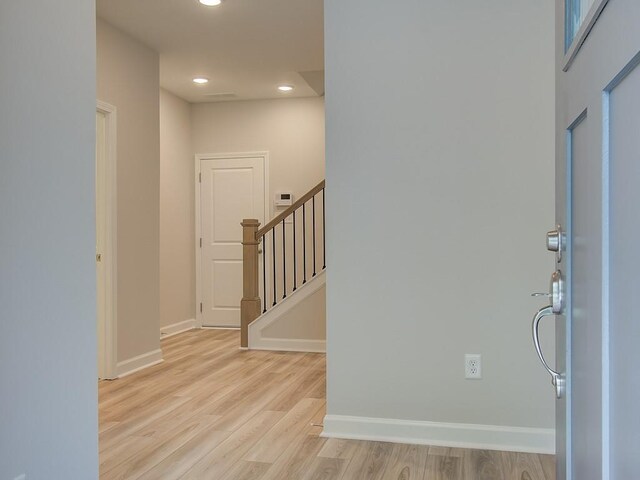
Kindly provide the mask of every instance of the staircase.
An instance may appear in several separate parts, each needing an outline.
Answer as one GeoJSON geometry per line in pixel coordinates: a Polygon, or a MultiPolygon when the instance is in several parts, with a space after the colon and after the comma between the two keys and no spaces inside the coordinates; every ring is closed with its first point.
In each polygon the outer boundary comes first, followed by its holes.
{"type": "Polygon", "coordinates": [[[325,244],[325,181],[323,180],[284,211],[261,228],[258,219],[244,219],[242,223],[243,231],[243,297],[241,303],[241,347],[247,349],[292,350],[301,351],[324,351],[324,321],[325,311],[324,292],[326,263],[325,244]],[[283,332],[297,331],[300,338],[290,339],[283,332]]]}

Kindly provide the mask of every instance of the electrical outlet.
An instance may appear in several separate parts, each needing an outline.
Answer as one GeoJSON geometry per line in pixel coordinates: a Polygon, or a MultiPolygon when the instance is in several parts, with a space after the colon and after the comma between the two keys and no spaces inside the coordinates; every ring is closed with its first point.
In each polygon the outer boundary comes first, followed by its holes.
{"type": "Polygon", "coordinates": [[[13,480],[26,480],[26,474],[22,474],[20,475],[13,480]]]}
{"type": "Polygon", "coordinates": [[[481,354],[465,354],[465,379],[482,379],[481,354]]]}

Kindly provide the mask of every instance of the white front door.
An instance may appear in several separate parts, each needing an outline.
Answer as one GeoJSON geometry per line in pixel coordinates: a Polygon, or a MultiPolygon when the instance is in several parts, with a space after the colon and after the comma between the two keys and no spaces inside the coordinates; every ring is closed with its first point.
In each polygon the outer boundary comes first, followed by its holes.
{"type": "Polygon", "coordinates": [[[200,313],[202,325],[212,327],[240,327],[240,303],[243,295],[242,238],[241,221],[246,218],[254,218],[264,224],[265,214],[265,156],[231,156],[223,158],[199,158],[200,212],[200,233],[201,237],[200,260],[200,313]]]}
{"type": "Polygon", "coordinates": [[[565,242],[552,237],[549,247],[558,250],[556,279],[564,278],[564,285],[556,284],[555,292],[566,292],[564,302],[557,299],[546,323],[555,315],[557,346],[556,367],[562,387],[557,404],[557,480],[627,480],[640,477],[640,415],[635,413],[640,402],[640,376],[637,372],[640,354],[637,342],[640,337],[640,255],[638,249],[640,242],[640,84],[640,0],[557,0],[557,95],[556,216],[558,224],[567,232],[565,242]]]}

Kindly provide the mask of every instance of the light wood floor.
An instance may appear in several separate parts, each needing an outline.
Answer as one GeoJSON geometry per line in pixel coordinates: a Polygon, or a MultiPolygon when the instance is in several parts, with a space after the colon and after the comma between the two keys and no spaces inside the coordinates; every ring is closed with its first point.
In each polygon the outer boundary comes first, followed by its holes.
{"type": "Polygon", "coordinates": [[[114,382],[99,382],[100,440],[100,480],[121,479],[274,480],[353,480],[554,480],[554,460],[551,456],[327,439],[319,437],[325,409],[325,359],[323,354],[281,353],[238,350],[239,335],[236,331],[196,330],[162,340],[165,362],[114,382]]]}

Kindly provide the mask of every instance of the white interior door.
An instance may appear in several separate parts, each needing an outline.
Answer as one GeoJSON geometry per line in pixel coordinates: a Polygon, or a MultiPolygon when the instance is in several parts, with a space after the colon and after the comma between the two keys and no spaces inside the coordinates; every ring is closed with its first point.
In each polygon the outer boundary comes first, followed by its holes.
{"type": "Polygon", "coordinates": [[[218,327],[240,327],[240,304],[242,297],[242,228],[240,224],[244,218],[256,218],[264,225],[265,211],[265,156],[240,156],[240,157],[200,159],[200,229],[202,244],[200,251],[200,266],[201,318],[203,326],[218,327]]]}
{"type": "Polygon", "coordinates": [[[107,378],[106,351],[106,338],[105,334],[106,324],[106,278],[105,266],[101,256],[105,253],[106,235],[106,175],[105,171],[106,155],[106,115],[98,110],[96,114],[96,166],[95,173],[96,209],[96,274],[97,330],[98,378],[107,378]]]}
{"type": "Polygon", "coordinates": [[[557,268],[564,275],[567,298],[556,318],[557,368],[566,382],[566,389],[557,404],[558,480],[625,480],[638,477],[640,470],[640,416],[634,413],[640,400],[640,379],[636,366],[640,360],[637,341],[640,337],[640,254],[640,224],[637,206],[640,200],[640,0],[567,0],[557,2],[557,200],[557,222],[567,230],[566,250],[560,249],[557,268]]]}

